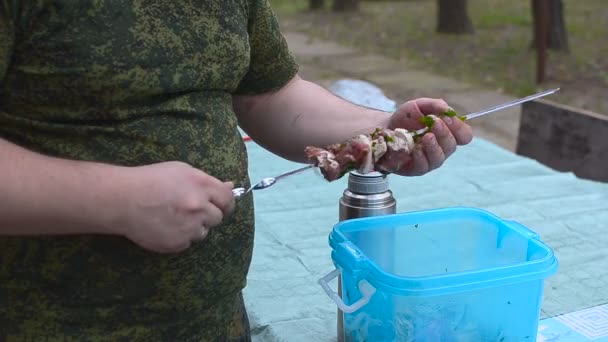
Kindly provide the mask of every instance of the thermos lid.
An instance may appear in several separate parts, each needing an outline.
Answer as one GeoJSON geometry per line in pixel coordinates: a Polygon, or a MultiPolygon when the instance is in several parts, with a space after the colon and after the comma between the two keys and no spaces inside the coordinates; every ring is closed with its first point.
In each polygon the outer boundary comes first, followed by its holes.
{"type": "Polygon", "coordinates": [[[389,183],[386,175],[382,174],[378,172],[374,172],[363,174],[353,171],[349,173],[348,184],[348,190],[354,193],[363,194],[376,194],[385,192],[389,190],[389,183]]]}

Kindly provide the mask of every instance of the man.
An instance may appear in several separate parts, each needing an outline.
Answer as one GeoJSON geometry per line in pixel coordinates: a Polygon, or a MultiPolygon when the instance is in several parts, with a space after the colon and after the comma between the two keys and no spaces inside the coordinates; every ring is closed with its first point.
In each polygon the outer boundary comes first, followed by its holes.
{"type": "MultiPolygon", "coordinates": [[[[284,158],[305,162],[305,145],[325,146],[375,127],[418,128],[421,115],[443,113],[448,107],[442,100],[420,99],[404,103],[394,115],[355,106],[298,77],[296,63],[289,52],[267,0],[214,0],[54,1],[0,0],[0,281],[0,339],[5,340],[248,341],[249,328],[241,294],[251,258],[254,228],[252,195],[234,201],[231,192],[234,182],[248,182],[246,150],[237,129],[237,123],[258,143],[284,158]]],[[[437,121],[432,134],[425,135],[411,165],[398,173],[418,176],[439,167],[458,145],[471,141],[471,128],[458,120],[437,121]]]]}

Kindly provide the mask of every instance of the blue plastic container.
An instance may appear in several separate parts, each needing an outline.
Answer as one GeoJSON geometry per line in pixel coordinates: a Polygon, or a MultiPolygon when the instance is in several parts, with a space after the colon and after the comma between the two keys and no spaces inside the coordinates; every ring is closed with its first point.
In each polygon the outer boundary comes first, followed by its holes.
{"type": "Polygon", "coordinates": [[[517,222],[504,220],[486,211],[472,208],[448,208],[349,220],[337,224],[330,235],[329,242],[333,250],[332,256],[336,269],[318,282],[344,313],[345,342],[414,341],[445,342],[476,341],[515,342],[536,341],[544,280],[557,271],[558,263],[551,248],[541,242],[537,234],[517,222]],[[342,298],[329,288],[328,282],[342,274],[342,298]]]}

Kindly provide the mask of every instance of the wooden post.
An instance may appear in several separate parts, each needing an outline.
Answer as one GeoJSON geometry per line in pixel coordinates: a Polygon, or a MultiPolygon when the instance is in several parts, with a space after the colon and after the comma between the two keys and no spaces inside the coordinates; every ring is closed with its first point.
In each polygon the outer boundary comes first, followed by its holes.
{"type": "Polygon", "coordinates": [[[547,51],[549,18],[549,11],[548,0],[532,0],[532,6],[534,22],[534,46],[536,50],[537,58],[536,83],[540,84],[545,81],[546,71],[547,51]]]}

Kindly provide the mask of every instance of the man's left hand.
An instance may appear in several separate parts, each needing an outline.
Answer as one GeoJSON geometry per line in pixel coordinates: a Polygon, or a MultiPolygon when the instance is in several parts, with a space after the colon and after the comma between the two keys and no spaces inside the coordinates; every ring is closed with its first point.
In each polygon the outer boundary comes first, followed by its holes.
{"type": "Polygon", "coordinates": [[[436,120],[429,133],[425,134],[417,143],[411,161],[404,166],[397,174],[408,176],[417,176],[425,174],[441,166],[444,162],[456,149],[458,145],[468,144],[473,138],[472,127],[456,117],[450,117],[442,115],[451,109],[443,99],[419,98],[402,104],[392,116],[389,123],[389,129],[402,128],[413,131],[426,127],[419,120],[426,115],[439,115],[443,119],[436,120]]]}

